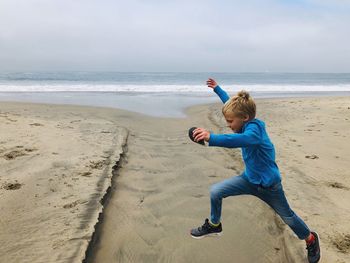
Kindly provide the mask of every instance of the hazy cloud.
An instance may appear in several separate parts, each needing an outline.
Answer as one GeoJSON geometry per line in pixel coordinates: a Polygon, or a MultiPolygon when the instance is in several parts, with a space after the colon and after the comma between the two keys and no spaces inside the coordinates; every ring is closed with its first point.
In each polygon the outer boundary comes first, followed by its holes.
{"type": "Polygon", "coordinates": [[[303,0],[297,1],[288,0],[272,1],[219,1],[199,0],[189,1],[85,0],[0,0],[0,70],[99,70],[122,71],[279,71],[306,72],[350,72],[350,1],[303,0]]]}

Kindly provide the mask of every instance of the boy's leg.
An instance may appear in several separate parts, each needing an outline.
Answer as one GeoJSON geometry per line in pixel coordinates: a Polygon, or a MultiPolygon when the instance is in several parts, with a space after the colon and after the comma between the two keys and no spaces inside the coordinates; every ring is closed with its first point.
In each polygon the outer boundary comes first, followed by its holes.
{"type": "Polygon", "coordinates": [[[288,226],[292,229],[299,239],[302,239],[306,241],[308,253],[308,261],[311,263],[315,263],[319,262],[321,255],[320,251],[319,238],[317,232],[311,232],[303,220],[298,217],[292,210],[289,205],[285,196],[281,183],[279,183],[267,189],[266,188],[258,187],[258,194],[257,196],[270,205],[288,226]]]}
{"type": "Polygon", "coordinates": [[[256,190],[249,182],[241,176],[235,176],[215,184],[211,186],[210,194],[211,204],[211,223],[215,225],[220,223],[222,204],[222,199],[231,196],[246,194],[255,194],[256,190]]]}
{"type": "Polygon", "coordinates": [[[301,218],[298,217],[290,207],[284,193],[283,188],[281,183],[279,183],[269,188],[258,187],[258,197],[264,201],[274,209],[275,211],[282,219],[293,231],[297,235],[299,239],[305,240],[310,235],[310,231],[308,227],[301,218]]]}
{"type": "MultiPolygon", "coordinates": [[[[208,218],[203,225],[190,231],[192,237],[197,238],[201,238],[205,236],[216,235],[220,235],[222,231],[222,225],[220,222],[222,202],[222,198],[230,196],[238,195],[243,194],[255,194],[253,185],[247,181],[241,176],[235,176],[218,183],[213,185],[210,192],[211,204],[211,223],[208,218]]],[[[255,189],[256,192],[256,186],[255,189]]]]}

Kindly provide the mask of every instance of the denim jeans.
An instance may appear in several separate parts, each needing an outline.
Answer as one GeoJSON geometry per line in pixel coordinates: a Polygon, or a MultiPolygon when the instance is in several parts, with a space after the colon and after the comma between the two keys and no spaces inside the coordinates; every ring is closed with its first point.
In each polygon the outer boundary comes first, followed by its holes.
{"type": "Polygon", "coordinates": [[[305,239],[310,235],[310,231],[306,224],[293,212],[289,205],[285,196],[281,182],[279,182],[267,188],[251,183],[241,175],[239,176],[235,176],[218,183],[212,185],[210,193],[211,203],[211,222],[215,224],[219,223],[220,221],[222,205],[222,199],[230,196],[241,195],[253,195],[259,198],[268,204],[282,219],[293,231],[297,235],[299,239],[305,239]]]}

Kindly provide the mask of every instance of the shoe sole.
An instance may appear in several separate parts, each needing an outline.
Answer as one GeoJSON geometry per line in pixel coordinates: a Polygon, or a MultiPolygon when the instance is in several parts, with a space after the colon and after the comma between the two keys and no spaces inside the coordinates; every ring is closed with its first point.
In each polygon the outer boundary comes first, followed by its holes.
{"type": "Polygon", "coordinates": [[[218,237],[222,236],[222,232],[218,233],[211,233],[206,235],[200,236],[193,236],[191,233],[191,237],[195,239],[201,239],[207,237],[218,237]]]}
{"type": "Polygon", "coordinates": [[[321,262],[322,256],[321,248],[321,244],[320,237],[318,233],[314,231],[311,231],[317,234],[319,244],[320,252],[320,257],[318,261],[318,263],[321,262]]]}

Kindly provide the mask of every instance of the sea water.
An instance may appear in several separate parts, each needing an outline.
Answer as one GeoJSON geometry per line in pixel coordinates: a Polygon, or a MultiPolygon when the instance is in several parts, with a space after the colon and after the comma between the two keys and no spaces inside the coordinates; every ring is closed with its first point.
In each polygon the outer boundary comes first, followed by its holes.
{"type": "Polygon", "coordinates": [[[0,77],[0,101],[14,101],[61,104],[70,104],[119,108],[159,117],[184,117],[183,111],[187,106],[220,101],[211,89],[206,86],[206,80],[210,77],[215,79],[222,88],[232,95],[243,89],[248,91],[256,98],[292,97],[309,96],[329,96],[350,95],[350,73],[215,73],[211,72],[193,73],[160,73],[154,72],[150,73],[144,72],[1,72],[0,77]]]}

